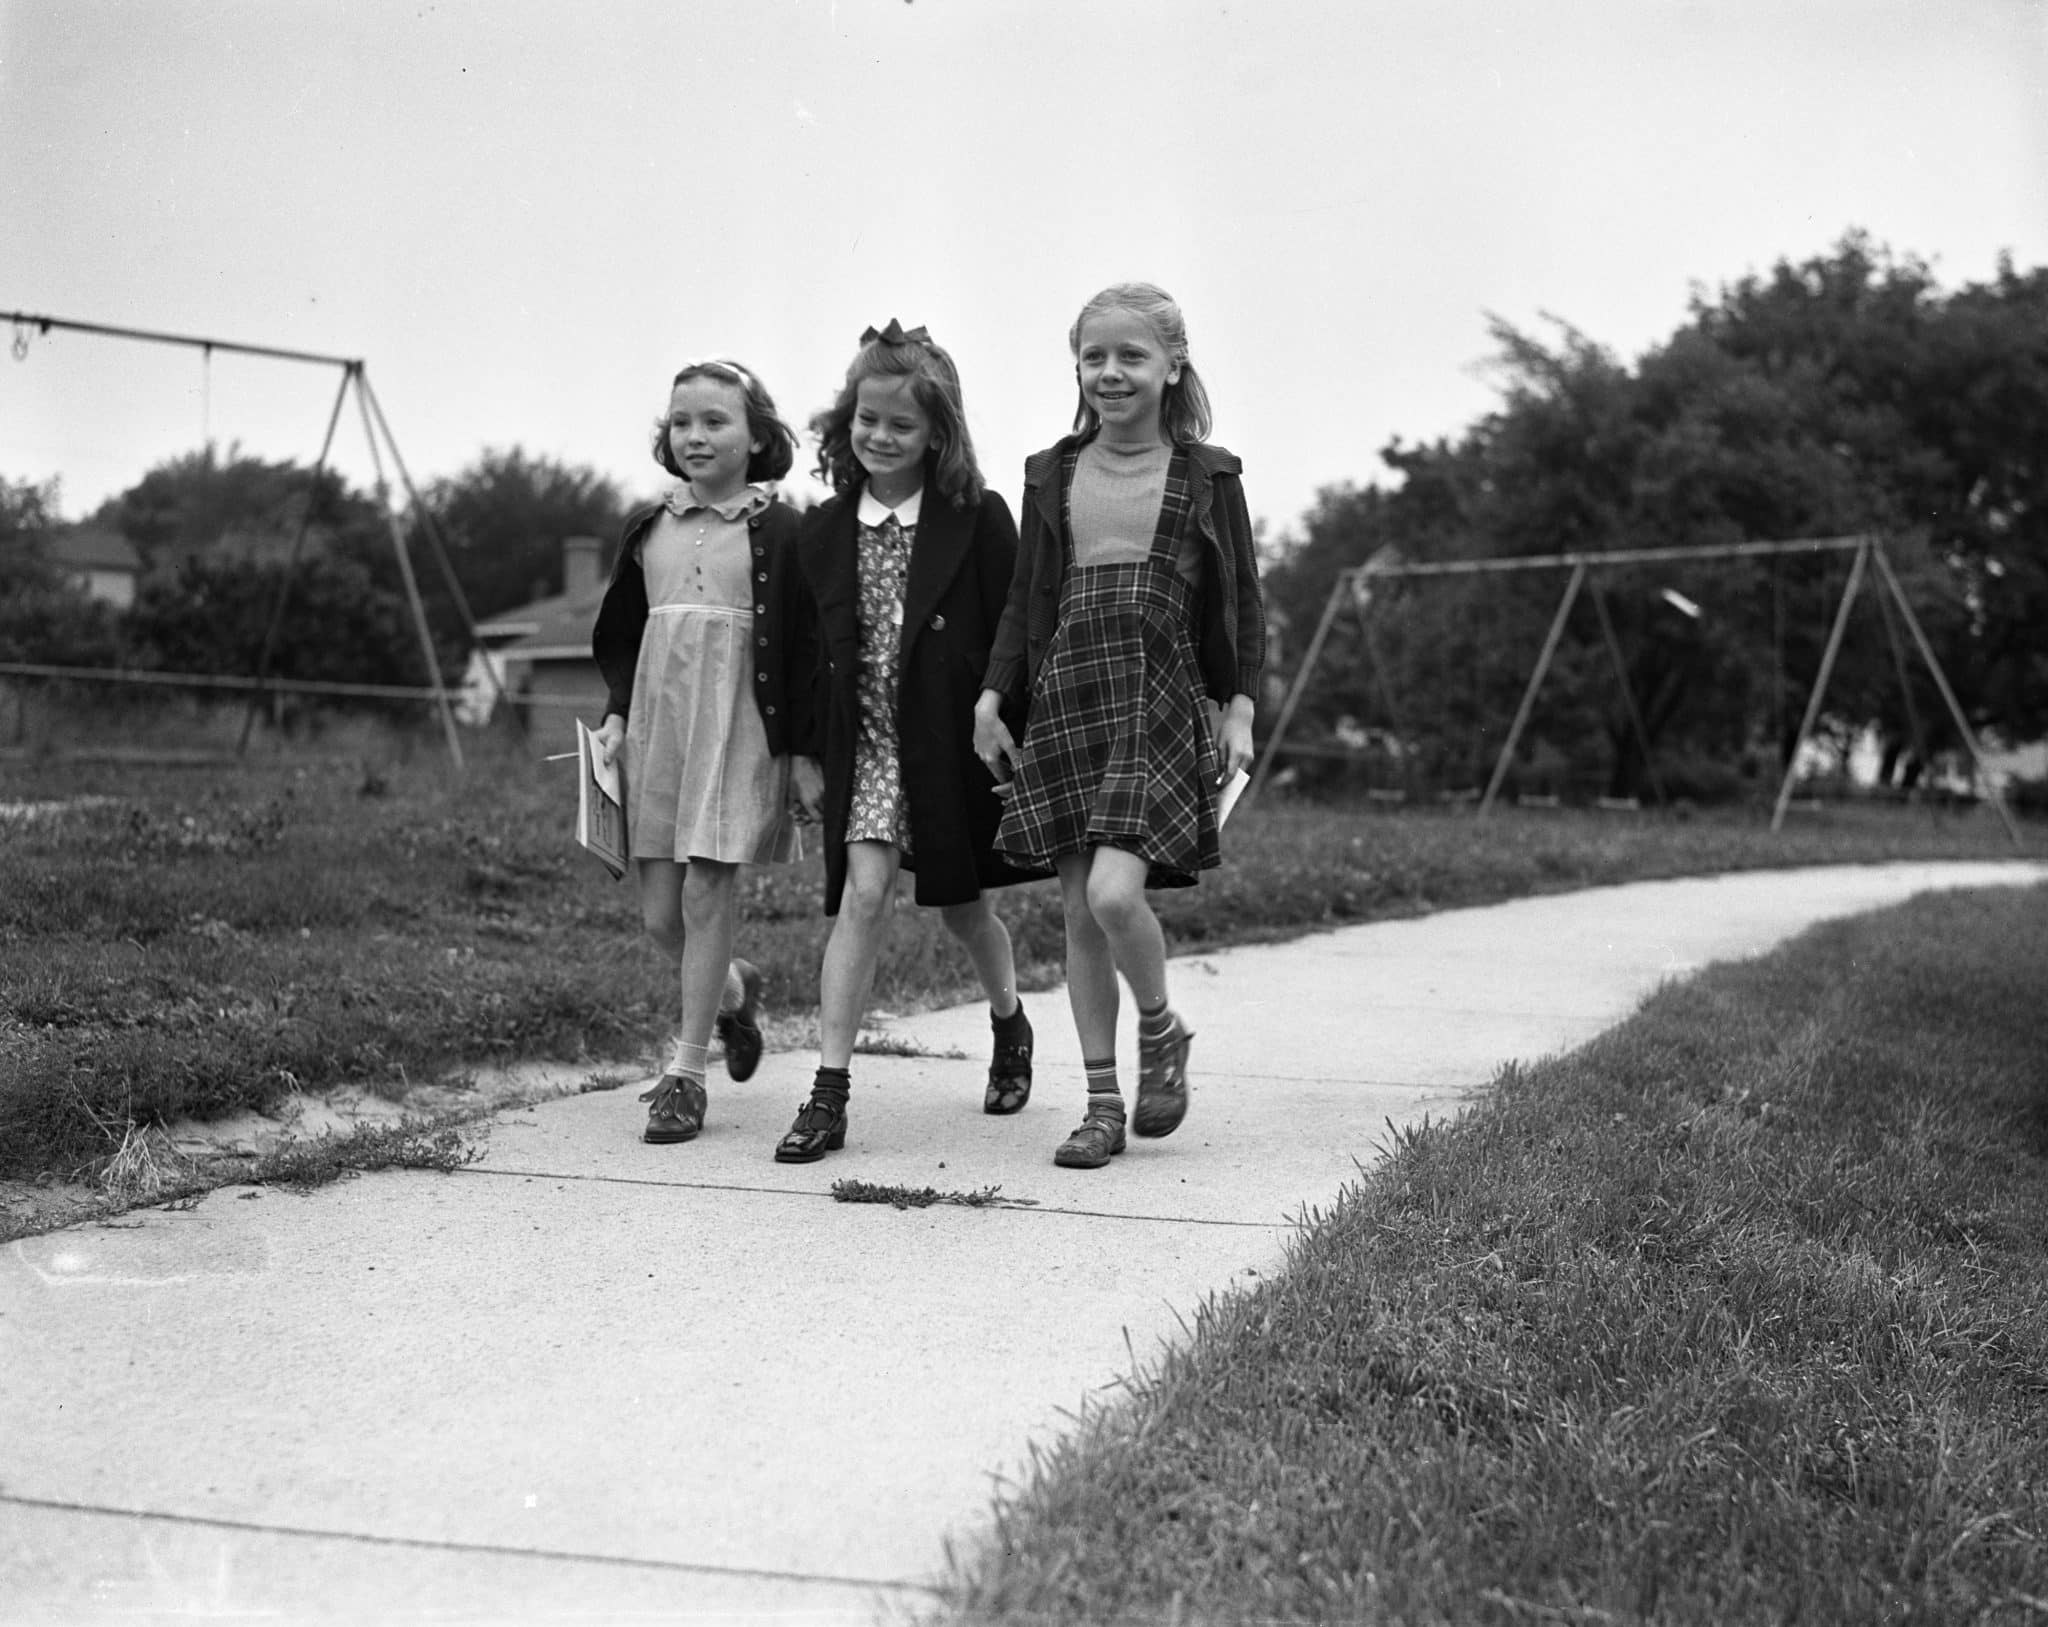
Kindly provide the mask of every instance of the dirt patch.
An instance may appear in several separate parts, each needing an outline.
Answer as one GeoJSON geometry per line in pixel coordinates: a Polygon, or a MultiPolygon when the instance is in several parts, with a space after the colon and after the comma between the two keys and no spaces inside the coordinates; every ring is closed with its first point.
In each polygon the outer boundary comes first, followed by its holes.
{"type": "Polygon", "coordinates": [[[213,1121],[182,1121],[153,1131],[132,1133],[106,1172],[94,1181],[0,1181],[0,1239],[40,1233],[111,1216],[164,1199],[167,1194],[232,1184],[247,1179],[263,1158],[293,1146],[411,1119],[479,1127],[496,1111],[623,1085],[647,1072],[636,1065],[532,1062],[487,1069],[411,1089],[397,1102],[356,1087],[293,1096],[273,1114],[244,1113],[213,1121]]]}

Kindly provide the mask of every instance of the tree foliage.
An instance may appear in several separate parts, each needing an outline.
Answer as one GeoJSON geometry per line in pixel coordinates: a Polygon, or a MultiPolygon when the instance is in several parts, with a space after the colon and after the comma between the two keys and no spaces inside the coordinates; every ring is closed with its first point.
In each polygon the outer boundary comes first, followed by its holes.
{"type": "Polygon", "coordinates": [[[91,597],[54,565],[46,550],[46,536],[58,523],[58,493],[55,481],[39,484],[0,477],[0,661],[46,664],[103,665],[117,660],[121,644],[119,619],[111,607],[91,597]]]}
{"type": "MultiPolygon", "coordinates": [[[[128,622],[130,661],[166,670],[244,674],[254,671],[264,632],[282,593],[286,617],[270,670],[295,678],[414,684],[426,682],[385,502],[351,487],[340,474],[209,447],[168,460],[102,506],[95,518],[127,535],[145,561],[145,575],[128,622]]],[[[434,483],[422,494],[432,525],[415,510],[401,529],[443,673],[460,672],[469,643],[463,603],[478,620],[561,589],[562,538],[574,535],[616,536],[625,506],[615,485],[590,470],[512,449],[488,451],[459,475],[434,483]]],[[[78,627],[55,626],[36,645],[42,660],[83,661],[90,643],[78,627]]],[[[14,528],[40,512],[38,489],[9,486],[4,522],[14,528]]]]}
{"type": "Polygon", "coordinates": [[[104,503],[95,518],[117,529],[133,543],[148,568],[171,570],[193,555],[225,555],[258,560],[286,560],[296,544],[304,555],[338,551],[359,555],[389,547],[387,525],[375,500],[356,491],[335,471],[249,457],[232,444],[224,454],[209,446],[171,459],[149,470],[136,485],[104,503]]]}
{"type": "MultiPolygon", "coordinates": [[[[561,543],[570,536],[596,536],[610,543],[619,533],[626,505],[616,484],[588,468],[513,449],[489,449],[455,477],[434,482],[424,496],[443,534],[454,571],[474,616],[480,621],[563,590],[561,543]]],[[[422,576],[422,588],[436,606],[453,606],[443,582],[422,576]]]]}
{"type": "MultiPolygon", "coordinates": [[[[1495,322],[1502,405],[1455,439],[1382,451],[1399,485],[1326,487],[1267,581],[1299,659],[1339,571],[1371,557],[1424,561],[1879,533],[1973,726],[2011,740],[2048,730],[2048,271],[2018,272],[2004,262],[1995,280],[1943,294],[1926,266],[1849,235],[1830,254],[1695,297],[1687,323],[1630,367],[1563,323],[1549,341],[1495,322]]],[[[1606,609],[1647,734],[1660,761],[1774,764],[1789,750],[1845,583],[1850,555],[1820,552],[1749,561],[1601,569],[1572,618],[1532,720],[1527,754],[1616,790],[1644,790],[1646,772],[1599,618],[1606,609]],[[1667,590],[1702,611],[1683,615],[1667,590]]],[[[1340,616],[1304,714],[1311,729],[1346,714],[1389,727],[1446,779],[1480,777],[1505,732],[1565,581],[1559,572],[1379,584],[1368,651],[1354,616],[1340,616]]],[[[1865,590],[1828,691],[1826,725],[1843,735],[1873,726],[1896,754],[1951,745],[1955,734],[1903,627],[1865,590]]]]}
{"type": "Polygon", "coordinates": [[[284,613],[268,666],[272,676],[304,680],[421,686],[430,680],[405,600],[372,582],[360,563],[341,555],[323,554],[299,562],[285,594],[286,564],[196,554],[145,579],[128,617],[129,639],[137,664],[166,671],[246,676],[256,672],[267,630],[283,593],[284,613]]]}

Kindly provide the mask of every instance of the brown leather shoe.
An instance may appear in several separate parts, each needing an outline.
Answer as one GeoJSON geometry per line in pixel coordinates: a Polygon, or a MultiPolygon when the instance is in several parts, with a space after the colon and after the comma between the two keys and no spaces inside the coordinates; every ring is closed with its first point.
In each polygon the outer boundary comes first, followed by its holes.
{"type": "Polygon", "coordinates": [[[1127,1145],[1124,1119],[1120,1116],[1090,1112],[1054,1154],[1054,1164],[1068,1168],[1098,1168],[1107,1164],[1112,1156],[1123,1153],[1127,1145]]]}
{"type": "Polygon", "coordinates": [[[1172,1031],[1158,1041],[1148,1042],[1140,1033],[1139,1083],[1130,1132],[1141,1137],[1161,1137],[1171,1134],[1184,1119],[1188,1106],[1187,1059],[1193,1035],[1175,1014],[1172,1031]]]}
{"type": "Polygon", "coordinates": [[[714,1028],[723,1045],[726,1072],[735,1081],[745,1081],[756,1070],[763,1051],[763,1037],[758,1024],[758,1002],[762,979],[759,970],[749,961],[735,960],[732,964],[739,975],[742,987],[742,1002],[736,1009],[717,1013],[714,1028]]]}
{"type": "Polygon", "coordinates": [[[695,1138],[701,1131],[708,1104],[708,1094],[702,1082],[675,1074],[666,1074],[638,1099],[652,1103],[643,1137],[644,1142],[660,1144],[685,1142],[695,1138]]]}

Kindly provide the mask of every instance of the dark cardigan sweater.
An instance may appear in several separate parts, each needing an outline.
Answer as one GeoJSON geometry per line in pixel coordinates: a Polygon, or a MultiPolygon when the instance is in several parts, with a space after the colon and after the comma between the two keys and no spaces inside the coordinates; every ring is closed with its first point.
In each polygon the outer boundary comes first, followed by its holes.
{"type": "MultiPolygon", "coordinates": [[[[1196,640],[1197,660],[1209,698],[1223,705],[1238,693],[1255,698],[1265,657],[1265,621],[1251,524],[1239,476],[1242,464],[1234,454],[1204,442],[1187,445],[1193,500],[1191,519],[1207,543],[1196,640]]],[[[1020,724],[1040,666],[1056,628],[1067,556],[1061,471],[1063,454],[1085,438],[1071,435],[1027,459],[1017,568],[982,686],[1004,696],[1003,713],[1014,729],[1020,724]]]]}
{"type": "MultiPolygon", "coordinates": [[[[779,499],[748,521],[754,595],[754,695],[772,755],[819,755],[819,662],[816,609],[796,556],[799,515],[779,499]]],[[[625,520],[618,556],[593,629],[592,651],[608,689],[607,712],[629,717],[634,676],[649,609],[645,579],[638,557],[638,545],[664,506],[657,502],[635,510],[625,520]]]]}

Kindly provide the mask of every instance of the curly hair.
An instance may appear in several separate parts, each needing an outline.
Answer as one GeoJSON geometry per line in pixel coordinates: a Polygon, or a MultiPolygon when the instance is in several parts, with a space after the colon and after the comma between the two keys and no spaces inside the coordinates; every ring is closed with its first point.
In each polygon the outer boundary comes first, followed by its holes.
{"type": "MultiPolygon", "coordinates": [[[[794,465],[797,440],[795,433],[780,417],[774,402],[756,375],[736,362],[723,358],[691,361],[675,374],[670,391],[690,378],[707,377],[739,388],[745,398],[749,438],[763,443],[759,451],[751,453],[744,476],[748,482],[781,480],[794,465]]],[[[681,479],[689,478],[675,464],[669,442],[669,422],[665,412],[655,425],[652,446],[654,461],[668,473],[681,479]]]]}
{"type": "MultiPolygon", "coordinates": [[[[1069,331],[1070,351],[1078,358],[1082,328],[1089,319],[1112,309],[1129,310],[1147,323],[1179,371],[1179,378],[1165,387],[1161,404],[1161,424],[1169,440],[1179,445],[1204,441],[1212,428],[1212,412],[1206,388],[1189,359],[1185,318],[1176,300],[1154,284],[1139,282],[1113,284],[1097,293],[1085,304],[1069,331]]],[[[1092,435],[1100,422],[1097,414],[1080,393],[1073,428],[1092,435]]]]}
{"type": "Polygon", "coordinates": [[[885,332],[868,329],[832,406],[813,415],[808,426],[820,444],[815,474],[841,496],[852,496],[860,490],[866,474],[852,448],[851,429],[861,382],[909,378],[912,397],[931,422],[931,441],[924,458],[926,483],[957,508],[978,505],[985,488],[966,421],[957,369],[950,355],[919,328],[906,333],[893,320],[885,332]]]}

